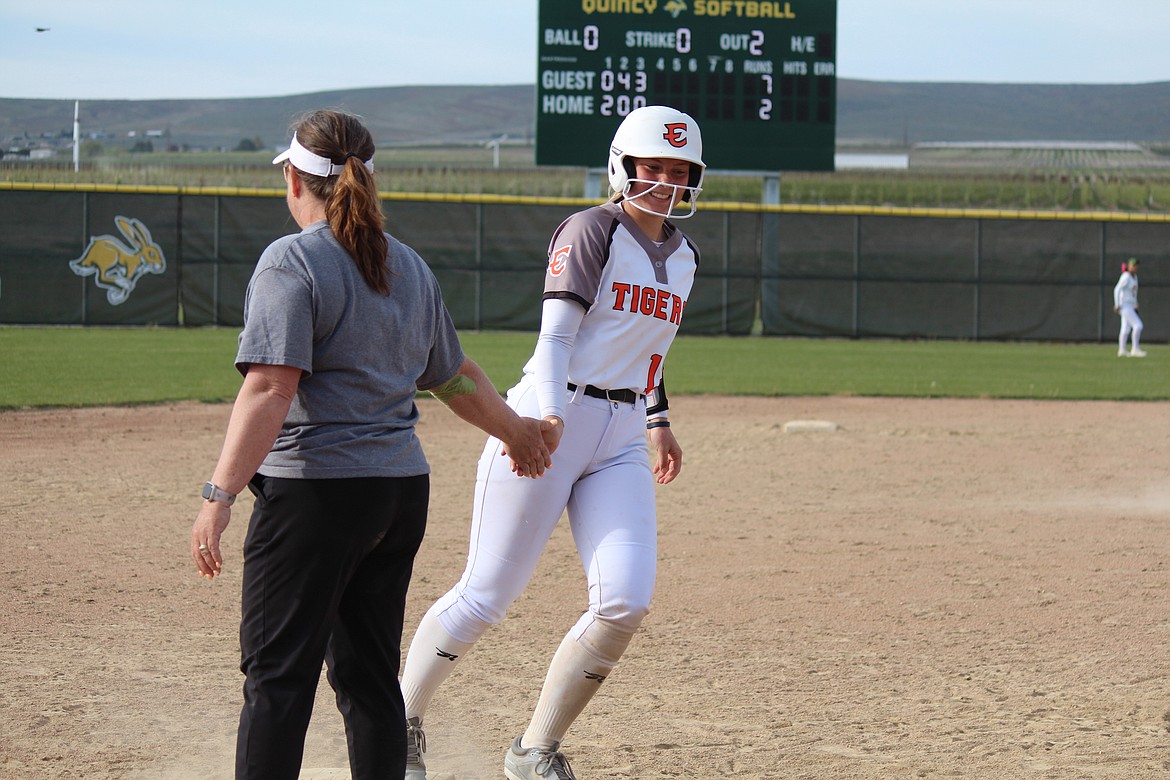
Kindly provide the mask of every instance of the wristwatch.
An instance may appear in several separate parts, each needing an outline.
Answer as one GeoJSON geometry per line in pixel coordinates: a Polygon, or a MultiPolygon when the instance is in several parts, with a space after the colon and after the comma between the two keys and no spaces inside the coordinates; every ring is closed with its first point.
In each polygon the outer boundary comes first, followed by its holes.
{"type": "Polygon", "coordinates": [[[236,495],[231,494],[223,490],[208,480],[203,486],[201,494],[204,499],[210,501],[218,501],[230,507],[236,499],[236,495]]]}

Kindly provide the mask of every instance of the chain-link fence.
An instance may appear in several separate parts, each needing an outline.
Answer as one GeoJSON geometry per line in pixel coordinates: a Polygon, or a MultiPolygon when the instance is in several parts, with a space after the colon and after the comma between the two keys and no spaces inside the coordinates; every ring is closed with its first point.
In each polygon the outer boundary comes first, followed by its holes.
{"type": "MultiPolygon", "coordinates": [[[[1102,341],[1116,338],[1119,323],[1112,310],[1112,289],[1126,257],[1142,258],[1141,301],[1148,341],[1170,340],[1170,216],[1102,213],[1013,212],[705,203],[694,219],[679,224],[702,250],[699,273],[681,330],[690,334],[1029,340],[1102,341]]],[[[0,324],[240,326],[245,288],[255,262],[266,245],[280,235],[296,231],[280,191],[0,184],[0,324]]],[[[536,330],[549,235],[565,217],[593,202],[580,199],[385,194],[388,230],[424,256],[440,281],[448,307],[460,329],[536,330]]]]}

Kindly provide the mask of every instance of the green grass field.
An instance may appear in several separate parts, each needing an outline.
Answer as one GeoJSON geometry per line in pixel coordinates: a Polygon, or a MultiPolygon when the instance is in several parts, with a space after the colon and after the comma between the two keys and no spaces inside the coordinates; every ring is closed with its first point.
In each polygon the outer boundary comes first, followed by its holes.
{"type": "MultiPolygon", "coordinates": [[[[1145,359],[1117,358],[1115,345],[932,341],[828,340],[814,339],[681,337],[676,341],[666,367],[670,394],[715,394],[769,396],[823,395],[1161,401],[1170,399],[1170,350],[1155,344],[1145,359]]],[[[0,352],[6,360],[0,379],[0,409],[36,407],[142,404],[184,400],[219,402],[233,399],[241,380],[233,365],[237,333],[234,329],[87,328],[37,328],[0,327],[0,352]]],[[[462,333],[465,351],[482,366],[500,390],[514,383],[535,342],[534,333],[462,333]]]]}
{"type": "MultiPolygon", "coordinates": [[[[781,178],[780,202],[790,205],[860,205],[942,208],[988,208],[1083,211],[1099,210],[1163,214],[1170,210],[1170,171],[1162,155],[1100,152],[1070,160],[1059,150],[1030,151],[1023,160],[1016,151],[974,151],[916,152],[914,167],[907,170],[844,170],[833,172],[786,172],[781,178]]],[[[481,146],[390,147],[378,153],[378,188],[385,192],[488,194],[511,196],[581,197],[583,189],[583,170],[570,167],[535,167],[533,146],[502,146],[499,170],[492,168],[492,155],[481,146]]],[[[79,175],[67,164],[38,161],[0,164],[0,181],[45,184],[108,184],[140,186],[283,188],[280,172],[271,165],[272,151],[256,152],[162,152],[86,157],[79,175]]],[[[759,177],[714,172],[705,176],[703,202],[760,203],[763,185],[759,177]]]]}

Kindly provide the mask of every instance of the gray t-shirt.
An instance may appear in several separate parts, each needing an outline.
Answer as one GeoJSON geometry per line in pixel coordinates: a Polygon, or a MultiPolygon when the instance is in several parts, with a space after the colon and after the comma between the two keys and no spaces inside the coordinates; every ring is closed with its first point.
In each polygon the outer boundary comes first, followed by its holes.
{"type": "Polygon", "coordinates": [[[390,295],[378,294],[367,285],[350,256],[338,243],[324,220],[272,243],[261,256],[247,289],[236,367],[245,374],[249,364],[283,365],[302,369],[299,387],[276,443],[258,471],[266,476],[294,478],[404,477],[430,472],[414,428],[419,416],[414,401],[416,391],[434,388],[455,376],[465,357],[433,274],[416,252],[389,235],[390,295]]]}

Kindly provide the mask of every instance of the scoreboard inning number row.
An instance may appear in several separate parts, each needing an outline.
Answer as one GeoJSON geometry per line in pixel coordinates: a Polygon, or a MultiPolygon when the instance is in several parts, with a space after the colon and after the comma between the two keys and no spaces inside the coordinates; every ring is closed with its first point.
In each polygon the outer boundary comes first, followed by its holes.
{"type": "Polygon", "coordinates": [[[703,131],[705,159],[710,169],[764,171],[795,170],[831,170],[835,143],[836,79],[835,66],[836,0],[808,0],[804,2],[750,2],[746,0],[569,0],[541,0],[539,24],[536,158],[537,164],[598,166],[621,118],[642,105],[669,105],[693,115],[703,131]]]}
{"type": "MultiPolygon", "coordinates": [[[[809,64],[803,61],[784,62],[784,73],[774,77],[769,64],[743,60],[744,74],[756,74],[756,78],[742,78],[743,102],[733,102],[740,85],[734,58],[708,55],[703,61],[689,54],[691,31],[682,27],[673,34],[678,43],[678,55],[650,57],[605,55],[600,72],[584,71],[546,70],[541,73],[542,110],[548,113],[596,114],[621,117],[638,107],[648,105],[648,96],[665,96],[690,103],[693,108],[705,105],[701,119],[735,119],[768,121],[774,119],[807,121],[815,110],[817,122],[832,122],[832,87],[826,80],[835,76],[833,63],[812,62],[815,83],[807,79],[809,64]],[[601,92],[599,100],[589,93],[596,87],[601,92]],[[706,79],[705,93],[700,79],[706,79]]],[[[746,49],[751,55],[762,56],[763,33],[757,30],[747,35],[746,49]]],[[[590,24],[583,29],[584,51],[596,50],[598,29],[590,24]]],[[[811,41],[793,41],[794,46],[804,45],[810,51],[826,48],[811,41]]],[[[721,34],[721,46],[735,47],[731,34],[721,34]]]]}

